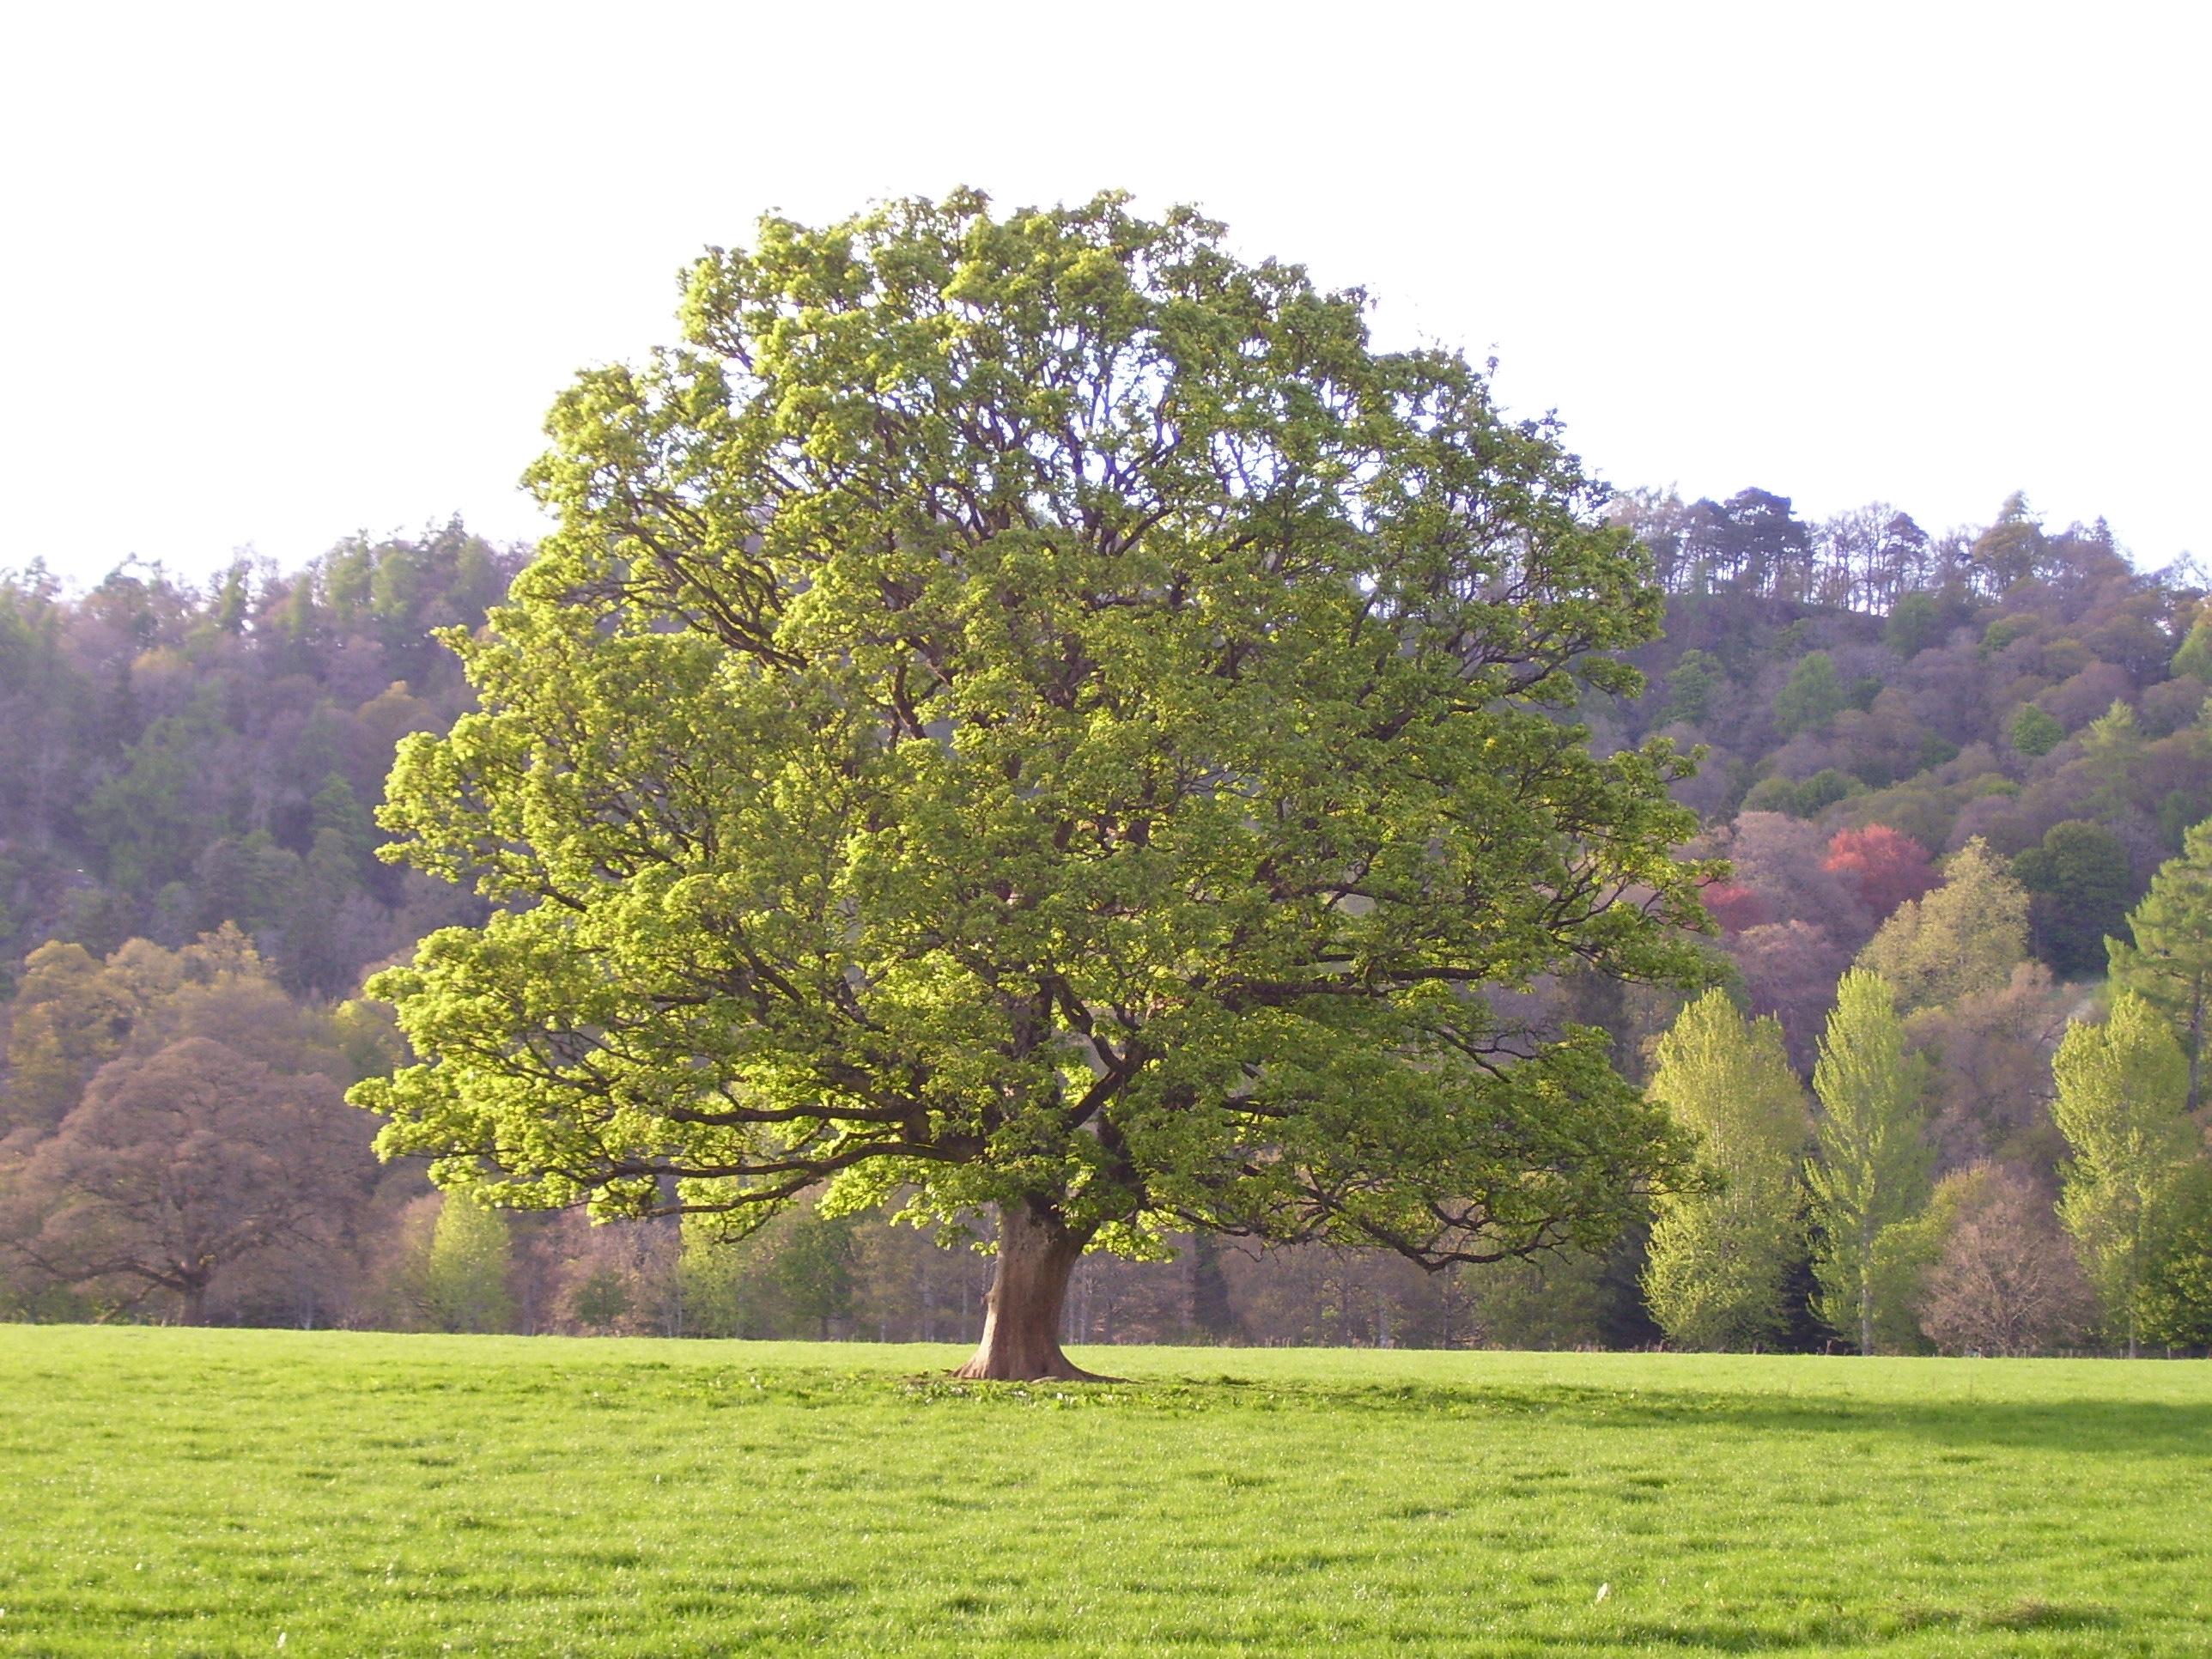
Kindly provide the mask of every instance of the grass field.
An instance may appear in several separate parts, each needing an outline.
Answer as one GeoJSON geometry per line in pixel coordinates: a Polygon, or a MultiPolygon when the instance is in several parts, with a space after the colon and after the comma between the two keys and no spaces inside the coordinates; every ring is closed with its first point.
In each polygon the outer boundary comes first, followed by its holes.
{"type": "Polygon", "coordinates": [[[2212,1654],[2212,1366],[2201,1362],[2023,1362],[1169,1349],[1091,1351],[1129,1384],[975,1388],[929,1379],[952,1349],[0,1326],[0,1655],[711,1654],[1543,1656],[1622,1653],[2212,1654]]]}

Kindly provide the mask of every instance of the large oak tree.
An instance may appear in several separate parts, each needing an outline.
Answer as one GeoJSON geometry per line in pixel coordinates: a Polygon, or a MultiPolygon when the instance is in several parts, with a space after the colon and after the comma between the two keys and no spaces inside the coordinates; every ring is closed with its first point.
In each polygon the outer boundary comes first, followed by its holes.
{"type": "Polygon", "coordinates": [[[1373,349],[1360,294],[1319,292],[1297,266],[1239,262],[1195,212],[1137,218],[1120,198],[995,218],[982,196],[896,203],[823,229],[768,218],[751,250],[710,251],[690,273],[681,347],[585,375],[557,401],[533,483],[562,525],[481,635],[453,635],[482,703],[446,737],[407,739],[383,811],[400,858],[480,888],[502,908],[484,927],[441,931],[373,988],[394,1001],[423,1062],[354,1095],[391,1117],[385,1151],[434,1154],[438,1179],[507,1205],[721,1215],[736,1229],[827,1181],[824,1212],[897,1201],[916,1219],[995,1213],[996,1283],[972,1376],[1076,1376],[1056,1338],[1068,1272],[1086,1247],[1146,1250],[1172,1229],[1387,1247],[1430,1266],[1603,1243],[1682,1163],[1675,1133],[1610,1066],[1602,1033],[1531,1025],[1498,993],[1565,970],[1689,981],[1696,872],[1668,856],[1694,827],[1665,791],[1686,765],[1665,744],[1596,758],[1571,715],[1577,696],[1638,689],[1614,652],[1651,637],[1660,614],[1646,560],[1545,423],[1503,420],[1478,369],[1449,351],[1373,349]]]}

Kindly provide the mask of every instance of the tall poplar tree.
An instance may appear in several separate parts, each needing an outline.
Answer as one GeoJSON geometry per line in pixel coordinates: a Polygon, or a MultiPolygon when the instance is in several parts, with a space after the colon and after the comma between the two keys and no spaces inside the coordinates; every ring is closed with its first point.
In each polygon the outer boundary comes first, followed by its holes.
{"type": "Polygon", "coordinates": [[[2187,1064],[2186,1107],[2193,1112],[2203,1103],[2202,1068],[2208,1005],[2212,1003],[2212,820],[2188,830],[2181,854],[2160,866],[2147,895],[2126,920],[2132,943],[2108,938],[2106,944],[2113,981],[2143,999],[2170,1020],[2180,1039],[2187,1064]]]}
{"type": "Polygon", "coordinates": [[[1904,1027],[1891,985],[1879,975],[1859,968],[1844,975],[1820,1048],[1813,1080],[1821,1104],[1816,1130],[1817,1156],[1806,1168],[1820,1238],[1814,1258],[1823,1319],[1837,1330],[1856,1333],[1863,1354],[1874,1352],[1876,1301],[1882,1280],[1884,1231],[1917,1216],[1928,1199],[1932,1162],[1921,1100],[1924,1063],[1905,1051],[1904,1027]]]}
{"type": "Polygon", "coordinates": [[[1803,1088],[1789,1064],[1780,1026],[1771,1016],[1747,1023],[1726,994],[1715,989],[1686,1006],[1659,1043],[1657,1067],[1649,1091],[1698,1142],[1699,1164],[1717,1178],[1717,1190],[1669,1194],[1657,1204],[1643,1282],[1649,1306],[1672,1342],[1686,1348],[1741,1350],[1776,1342],[1788,1328],[1786,1288],[1791,1269],[1804,1259],[1804,1192],[1798,1174],[1810,1127],[1803,1088]]]}
{"type": "Polygon", "coordinates": [[[1612,1068],[1603,1032],[1527,1029],[1487,990],[1572,969],[1694,984],[1697,869],[1671,857],[1695,823],[1666,793],[1687,766],[1664,742],[1599,759],[1570,713],[1584,688],[1633,696],[1642,681],[1617,653],[1655,635],[1662,613],[1648,561],[1546,425],[1502,420],[1482,374],[1455,353],[1372,349],[1360,294],[1318,291],[1296,266],[1241,264],[1194,211],[1143,221],[1119,198],[1000,217],[970,191],[815,228],[768,218],[752,250],[711,251],[690,273],[682,344],[641,368],[591,371],[556,404],[534,485],[562,523],[483,632],[450,635],[481,702],[447,737],[406,739],[380,817],[407,861],[477,886],[501,908],[486,926],[432,934],[411,966],[378,977],[422,1062],[355,1094],[390,1117],[384,1149],[432,1156],[435,1179],[503,1205],[723,1216],[736,1231],[825,1183],[823,1216],[890,1202],[911,1219],[994,1218],[996,1267],[976,1376],[1073,1376],[1056,1336],[1071,1267],[1093,1245],[1144,1252],[1179,1228],[1389,1248],[1430,1267],[1605,1243],[1677,1172],[1682,1149],[1662,1115],[1612,1068]]]}
{"type": "Polygon", "coordinates": [[[2053,1063],[2057,1091],[2053,1112],[2072,1155],[2063,1168],[2059,1217],[2076,1241],[2114,1332],[2124,1336],[2131,1357],[2136,1352],[2143,1323],[2143,1296],[2191,1163],[2202,1155],[2202,1139],[2185,1111],[2188,1067],[2179,1046],[2159,1013],[2140,995],[2123,992],[2103,1024],[2071,1022],[2053,1063]]]}
{"type": "Polygon", "coordinates": [[[443,1196],[425,1255],[410,1286],[417,1310],[434,1329],[452,1332],[497,1332],[510,1328],[514,1310],[507,1281],[510,1261],[509,1227],[505,1216],[465,1191],[450,1191],[443,1196]]]}

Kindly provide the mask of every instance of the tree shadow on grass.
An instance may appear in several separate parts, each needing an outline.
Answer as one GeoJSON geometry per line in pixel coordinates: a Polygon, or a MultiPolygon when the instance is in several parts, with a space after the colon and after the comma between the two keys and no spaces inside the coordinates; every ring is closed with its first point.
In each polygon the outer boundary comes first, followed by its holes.
{"type": "MultiPolygon", "coordinates": [[[[1409,1385],[1352,1387],[1224,1382],[1173,1385],[1173,1395],[1194,1410],[1257,1405],[1270,1409],[1346,1411],[1448,1418],[1529,1417],[1595,1429],[1726,1428],[1766,1433],[1905,1435],[1954,1448],[2089,1453],[2212,1453],[2212,1402],[2126,1401],[2100,1396],[2074,1400],[1912,1401],[1694,1390],[1626,1390],[1553,1385],[1533,1389],[1409,1385]]],[[[1143,1405],[1141,1383],[1127,1391],[1127,1404],[1143,1405]]]]}
{"type": "Polygon", "coordinates": [[[1582,1408],[1591,1428],[1711,1425],[1779,1434],[1877,1434],[1888,1437],[1904,1437],[1960,1450],[2063,1452],[2078,1455],[2205,1454],[2212,1451],[2212,1404],[2088,1400],[2020,1401],[1823,1401],[1770,1397],[1718,1397],[1589,1404],[1582,1408]]]}
{"type": "MultiPolygon", "coordinates": [[[[1608,1640],[1621,1646],[1719,1652],[1756,1652],[1844,1646],[1874,1646],[1933,1632],[1990,1638],[2033,1631],[2087,1631],[2118,1629],[2123,1621],[2107,1609],[2025,1601],[1980,1611],[1919,1607],[1870,1617],[1826,1616],[1776,1625],[1695,1620],[1632,1621],[1619,1626],[1608,1640]]],[[[1549,1644],[1564,1651],[1588,1651],[1589,1639],[1585,1634],[1549,1644]]]]}
{"type": "Polygon", "coordinates": [[[1905,1437],[1968,1463],[1976,1455],[2027,1451],[2091,1455],[2212,1454],[2212,1402],[2114,1401],[2110,1398],[1918,1401],[1692,1389],[1613,1389],[1566,1385],[1511,1388],[1466,1385],[1300,1383],[1261,1379],[1015,1383],[796,1369],[690,1365],[668,1370],[624,1365],[562,1367],[557,1379],[534,1374],[532,1392],[566,1393],[621,1413],[658,1409],[680,1403],[716,1408],[770,1405],[821,1409],[896,1406],[969,1411],[1126,1412],[1168,1414],[1331,1414],[1470,1421],[1527,1419],[1590,1430],[1723,1430],[1759,1434],[1905,1437]]]}

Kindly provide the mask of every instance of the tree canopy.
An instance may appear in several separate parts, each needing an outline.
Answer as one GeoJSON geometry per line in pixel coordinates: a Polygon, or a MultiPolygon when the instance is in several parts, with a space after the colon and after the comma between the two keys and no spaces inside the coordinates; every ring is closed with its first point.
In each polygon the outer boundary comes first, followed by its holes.
{"type": "Polygon", "coordinates": [[[2202,1067],[2206,1007],[2212,993],[2212,819],[2188,830],[2181,855],[2165,863],[2153,879],[2148,893],[2126,920],[2132,943],[2112,937],[2106,941],[2113,982],[2142,998],[2170,1020],[2179,1033],[2188,1063],[2187,1106],[2193,1111],[2202,1099],[2202,1067]]]}
{"type": "Polygon", "coordinates": [[[1814,1070],[1814,1085],[1822,1107],[1817,1123],[1818,1157],[1806,1168],[1820,1237],[1814,1265],[1823,1291],[1821,1315],[1834,1329],[1856,1334],[1864,1354],[1875,1351],[1877,1300],[1881,1291],[1885,1231],[1911,1220],[1925,1202],[1931,1159],[1918,1101],[1925,1061],[1908,1050],[1892,986],[1879,975],[1859,967],[1842,975],[1814,1070]]]}
{"type": "Polygon", "coordinates": [[[2143,1323],[2142,1293],[2166,1241],[2162,1237],[2203,1148],[2203,1139],[2185,1114],[2187,1060],[2164,1020],[2144,998],[2123,990],[2105,1023],[2071,1022],[2053,1062],[2057,1093],[2053,1113],[2071,1152],[2057,1212],[2076,1240],[2112,1325],[2135,1353],[2143,1323]]]}
{"type": "Polygon", "coordinates": [[[2111,829],[2094,822],[2069,820],[2052,826],[2039,846],[2026,848],[2013,861],[2013,874],[2031,894],[2031,930],[2040,955],[2063,977],[2094,975],[2107,964],[2106,938],[2119,928],[2127,912],[2131,884],[2130,859],[2125,845],[2111,829]]]}
{"type": "Polygon", "coordinates": [[[1775,702],[1775,720],[1778,728],[1785,737],[1823,726],[1847,705],[1847,698],[1830,654],[1823,651],[1813,651],[1800,660],[1775,702]]]}
{"type": "Polygon", "coordinates": [[[1796,1171],[1811,1128],[1802,1085],[1790,1067],[1779,1025],[1771,1018],[1746,1022],[1723,991],[1713,990],[1687,1006],[1660,1042],[1650,1092],[1698,1139],[1700,1163],[1717,1176],[1717,1190],[1670,1194],[1657,1206],[1643,1283],[1653,1312],[1672,1341],[1691,1348],[1751,1348],[1778,1343],[1787,1330],[1786,1279],[1802,1255],[1804,1197],[1796,1171]]]}
{"type": "Polygon", "coordinates": [[[284,1075],[216,1040],[193,1036],[142,1060],[125,1057],[104,1066],[83,1099],[0,1192],[0,1242],[60,1283],[104,1285],[112,1304],[129,1309],[159,1290],[176,1295],[185,1323],[200,1323],[209,1286],[226,1265],[289,1239],[325,1237],[367,1188],[374,1166],[359,1139],[347,1135],[337,1089],[314,1073],[284,1075]]]}
{"type": "Polygon", "coordinates": [[[1605,1241],[1682,1162],[1676,1134],[1612,1067],[1601,1032],[1526,1026],[1493,992],[1561,970],[1693,982],[1696,869],[1669,856],[1695,826],[1665,790],[1687,767],[1663,739],[1597,758],[1571,713],[1585,690],[1634,696],[1639,678],[1612,653],[1650,637],[1660,613],[1646,559],[1544,423],[1504,421],[1480,373],[1453,352],[1372,350],[1360,294],[1317,291],[1298,267],[1234,260],[1218,226],[1184,209],[1148,222],[1117,198],[1000,217],[963,192],[816,228],[768,218],[752,250],[710,251],[690,272],[680,348],[584,376],[556,404],[533,483],[562,524],[479,636],[448,632],[483,704],[444,736],[405,740],[380,818],[419,868],[475,883],[501,908],[485,926],[433,933],[411,966],[379,977],[423,1061],[354,1096],[391,1115],[385,1150],[434,1154],[439,1180],[509,1205],[759,1216],[828,1179],[828,1212],[896,1200],[918,1218],[997,1211],[998,1277],[978,1374],[1066,1374],[1054,1333],[1069,1266],[1093,1242],[1142,1252],[1170,1225],[1385,1246],[1431,1265],[1605,1241]]]}
{"type": "Polygon", "coordinates": [[[1857,966],[1883,976],[1906,1012],[1957,1001],[1961,997],[2000,988],[2025,953],[2029,901],[2027,892],[1980,839],[1974,839],[1947,862],[1945,884],[1920,899],[1906,901],[1891,915],[1859,955],[1857,966]]]}

